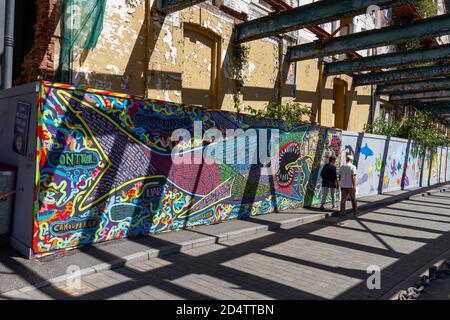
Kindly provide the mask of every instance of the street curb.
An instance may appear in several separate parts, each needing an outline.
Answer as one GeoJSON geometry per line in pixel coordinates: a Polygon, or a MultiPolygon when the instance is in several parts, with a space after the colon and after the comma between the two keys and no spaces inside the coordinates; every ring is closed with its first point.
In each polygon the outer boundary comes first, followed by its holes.
{"type": "MultiPolygon", "coordinates": [[[[135,263],[182,252],[212,244],[219,243],[229,240],[236,239],[263,232],[276,230],[284,228],[291,228],[321,220],[338,215],[338,212],[324,212],[302,217],[294,218],[278,222],[272,222],[266,225],[251,227],[226,233],[202,238],[165,246],[158,249],[150,249],[134,253],[125,257],[116,259],[110,262],[106,262],[81,269],[79,275],[85,276],[119,268],[135,263]]],[[[450,187],[438,189],[436,185],[423,192],[423,188],[415,194],[402,194],[371,203],[365,204],[360,206],[361,213],[374,208],[391,204],[413,197],[429,195],[450,190],[450,187]]],[[[24,293],[37,289],[57,284],[73,278],[73,274],[65,274],[36,284],[13,290],[1,293],[5,295],[17,291],[24,293]]],[[[351,209],[346,209],[345,214],[351,213],[351,209]]],[[[288,211],[282,213],[290,213],[288,211]]],[[[446,185],[446,182],[441,185],[446,185]]]]}

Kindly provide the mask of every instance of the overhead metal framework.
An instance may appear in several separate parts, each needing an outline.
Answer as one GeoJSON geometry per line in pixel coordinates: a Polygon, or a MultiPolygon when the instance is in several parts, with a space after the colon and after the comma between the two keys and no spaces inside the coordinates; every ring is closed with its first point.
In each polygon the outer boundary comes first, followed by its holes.
{"type": "Polygon", "coordinates": [[[434,110],[442,110],[442,108],[447,108],[450,112],[450,99],[445,99],[445,98],[440,101],[432,102],[416,101],[416,105],[417,103],[423,107],[429,108],[427,109],[431,111],[434,110]]]}
{"type": "Polygon", "coordinates": [[[430,37],[438,36],[450,33],[450,14],[445,14],[426,19],[419,20],[415,22],[405,25],[388,27],[374,30],[356,33],[349,35],[334,38],[323,44],[317,41],[292,47],[288,49],[289,59],[291,62],[310,59],[317,58],[344,53],[349,50],[361,50],[389,44],[394,44],[410,40],[420,39],[430,37]]]}
{"type": "Polygon", "coordinates": [[[445,77],[450,76],[450,64],[427,67],[413,68],[403,69],[391,71],[370,73],[358,75],[353,78],[353,86],[361,86],[374,84],[403,82],[408,81],[431,79],[445,77]]]}
{"type": "Polygon", "coordinates": [[[450,101],[449,101],[446,103],[442,104],[442,103],[438,105],[431,108],[427,108],[425,107],[424,109],[442,117],[448,119],[450,118],[450,101]]]}
{"type": "Polygon", "coordinates": [[[409,104],[414,106],[423,111],[430,112],[440,119],[448,125],[449,124],[450,116],[450,99],[448,100],[444,100],[435,102],[421,101],[410,101],[409,104]]]}
{"type": "Polygon", "coordinates": [[[435,99],[450,98],[450,90],[437,90],[435,91],[420,92],[414,93],[402,93],[394,94],[390,95],[390,100],[391,102],[398,101],[405,101],[416,100],[420,99],[421,100],[425,100],[425,101],[429,99],[432,101],[439,101],[435,99]]]}
{"type": "MultiPolygon", "coordinates": [[[[392,7],[396,10],[406,5],[411,7],[413,0],[324,0],[293,8],[286,3],[278,0],[266,0],[277,11],[267,16],[239,24],[235,26],[234,41],[240,43],[281,34],[302,28],[306,28],[316,34],[320,40],[288,48],[286,63],[346,53],[349,60],[325,64],[323,76],[351,73],[370,70],[376,72],[354,76],[353,86],[378,85],[376,95],[390,95],[390,101],[397,103],[419,103],[427,105],[438,103],[447,103],[450,98],[450,43],[434,47],[367,57],[362,57],[355,51],[413,40],[429,41],[427,39],[434,40],[433,45],[437,44],[435,37],[450,33],[450,13],[416,21],[399,25],[337,37],[333,37],[340,29],[330,34],[321,29],[318,25],[365,13],[370,6],[377,6],[382,9],[392,7]],[[423,63],[426,62],[441,62],[445,64],[426,67],[419,67],[386,71],[379,70],[423,63]]],[[[156,0],[160,11],[166,14],[203,2],[205,0],[156,0]]]]}
{"type": "Polygon", "coordinates": [[[396,67],[410,64],[450,60],[450,44],[447,44],[425,49],[420,49],[403,52],[398,52],[372,56],[358,59],[335,62],[326,64],[324,70],[325,75],[332,75],[355,72],[366,70],[371,70],[383,68],[396,67]]]}
{"type": "Polygon", "coordinates": [[[424,106],[428,107],[440,105],[444,104],[448,104],[450,102],[450,98],[444,97],[440,97],[436,98],[430,98],[420,99],[404,100],[400,100],[396,102],[401,103],[406,105],[419,106],[424,106]]]}
{"type": "Polygon", "coordinates": [[[445,78],[443,79],[431,79],[423,81],[410,82],[406,82],[394,84],[381,85],[377,87],[377,91],[376,92],[378,95],[383,94],[389,94],[401,92],[417,92],[432,91],[439,90],[450,89],[450,78],[445,78]]]}
{"type": "Polygon", "coordinates": [[[236,26],[235,35],[235,41],[239,43],[276,35],[299,29],[332,21],[341,19],[345,17],[357,15],[365,12],[369,6],[374,5],[384,8],[393,5],[397,5],[408,2],[407,0],[323,0],[298,7],[249,21],[236,26]]]}
{"type": "MultiPolygon", "coordinates": [[[[318,25],[311,25],[306,27],[306,31],[307,30],[311,32],[320,40],[326,40],[333,37],[333,35],[328,32],[318,25]]],[[[279,12],[293,9],[294,8],[283,0],[263,0],[267,3],[277,12],[279,13],[279,12]]],[[[348,57],[353,58],[361,58],[362,56],[356,52],[354,51],[350,51],[346,53],[348,57]]],[[[271,13],[272,16],[275,13],[271,13]]]]}
{"type": "Polygon", "coordinates": [[[184,0],[186,1],[178,0],[155,0],[159,2],[158,6],[159,6],[160,11],[166,14],[181,10],[183,9],[205,1],[206,0],[184,0]]]}

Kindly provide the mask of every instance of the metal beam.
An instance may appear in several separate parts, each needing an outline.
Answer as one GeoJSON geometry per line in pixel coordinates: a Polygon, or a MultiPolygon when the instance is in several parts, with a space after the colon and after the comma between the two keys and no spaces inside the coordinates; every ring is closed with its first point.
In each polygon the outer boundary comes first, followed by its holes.
{"type": "Polygon", "coordinates": [[[450,44],[446,44],[435,47],[424,49],[413,50],[405,52],[399,52],[372,56],[359,59],[349,60],[331,63],[327,63],[325,67],[325,76],[356,72],[364,70],[370,70],[382,68],[394,67],[417,63],[422,63],[434,61],[450,60],[450,44]]]}
{"type": "Polygon", "coordinates": [[[377,95],[384,94],[388,94],[406,92],[412,93],[413,92],[417,92],[432,91],[437,90],[450,89],[450,79],[444,78],[445,79],[440,79],[421,81],[400,83],[396,84],[391,84],[378,86],[376,93],[377,95]]]}
{"type": "Polygon", "coordinates": [[[430,99],[432,101],[436,101],[436,99],[449,98],[450,98],[450,90],[437,90],[435,91],[422,92],[412,93],[404,93],[392,94],[390,97],[390,101],[396,101],[415,100],[419,99],[422,100],[426,100],[430,99]]]}
{"type": "Polygon", "coordinates": [[[421,106],[421,107],[425,106],[429,108],[433,108],[438,106],[442,106],[443,104],[448,105],[450,105],[450,99],[448,98],[437,98],[433,99],[420,99],[414,100],[398,101],[405,105],[409,105],[418,107],[421,106]]]}
{"type": "Polygon", "coordinates": [[[244,42],[261,38],[272,36],[291,31],[340,19],[348,16],[352,16],[366,12],[368,7],[375,4],[381,8],[408,2],[404,0],[324,0],[302,6],[256,19],[240,24],[235,27],[235,42],[244,42]]]}
{"type": "Polygon", "coordinates": [[[430,112],[436,116],[441,119],[450,120],[450,102],[446,107],[434,108],[429,108],[429,105],[423,104],[421,105],[420,109],[427,112],[430,112]]]}
{"type": "Polygon", "coordinates": [[[447,100],[444,100],[432,103],[427,103],[427,106],[434,109],[438,110],[442,110],[444,108],[448,108],[450,112],[450,99],[445,99],[447,100]]]}
{"type": "Polygon", "coordinates": [[[393,26],[380,29],[356,33],[345,36],[334,38],[323,44],[317,41],[296,46],[290,47],[288,52],[290,56],[289,58],[291,62],[328,56],[336,54],[344,53],[350,50],[358,50],[398,43],[410,40],[426,38],[443,35],[450,33],[450,13],[416,21],[409,24],[398,26],[393,26]]]}
{"type": "Polygon", "coordinates": [[[161,3],[159,5],[160,11],[161,11],[166,14],[181,10],[183,9],[194,5],[206,1],[204,0],[188,0],[184,1],[180,0],[157,0],[161,3]]]}
{"type": "Polygon", "coordinates": [[[371,73],[358,75],[354,77],[352,82],[353,86],[361,86],[373,84],[390,83],[419,80],[438,78],[450,76],[450,64],[446,64],[444,65],[434,66],[430,67],[410,68],[406,69],[382,72],[371,73]]]}

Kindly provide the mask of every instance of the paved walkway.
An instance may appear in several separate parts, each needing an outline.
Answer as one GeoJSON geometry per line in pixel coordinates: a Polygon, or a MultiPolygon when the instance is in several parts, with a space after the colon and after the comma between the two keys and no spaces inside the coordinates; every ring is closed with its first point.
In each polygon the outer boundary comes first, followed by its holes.
{"type": "Polygon", "coordinates": [[[424,197],[420,195],[409,198],[411,192],[400,191],[392,194],[369,197],[359,200],[367,206],[362,215],[358,219],[326,218],[314,209],[288,213],[255,217],[245,221],[236,221],[210,226],[202,226],[189,231],[175,232],[132,240],[116,241],[61,256],[29,261],[16,256],[13,252],[2,252],[0,258],[0,298],[45,299],[267,299],[373,299],[387,298],[389,293],[412,274],[430,265],[436,258],[446,254],[450,244],[450,193],[433,193],[424,197]],[[50,285],[43,285],[42,281],[62,275],[69,265],[77,265],[85,272],[78,287],[74,281],[63,278],[54,279],[50,285]],[[381,290],[368,290],[366,285],[367,269],[371,264],[381,268],[381,290]],[[387,202],[392,204],[379,208],[373,207],[387,202]]]}

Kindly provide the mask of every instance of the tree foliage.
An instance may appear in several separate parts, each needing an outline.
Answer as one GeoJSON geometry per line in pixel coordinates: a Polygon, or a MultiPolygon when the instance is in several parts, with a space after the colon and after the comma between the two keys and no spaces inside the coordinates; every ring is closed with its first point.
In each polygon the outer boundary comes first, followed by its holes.
{"type": "Polygon", "coordinates": [[[428,147],[432,147],[445,146],[450,144],[450,139],[446,134],[444,130],[436,125],[436,121],[434,117],[431,113],[423,112],[416,112],[415,116],[409,118],[401,122],[390,123],[384,119],[379,119],[371,125],[366,125],[364,129],[365,132],[394,137],[409,139],[428,147]]]}

